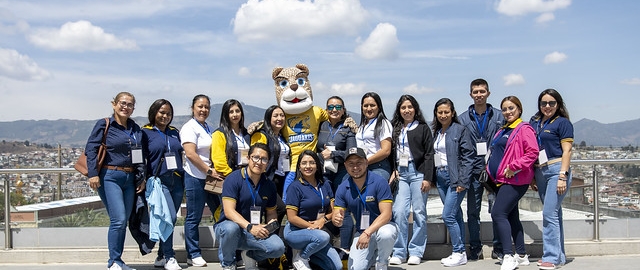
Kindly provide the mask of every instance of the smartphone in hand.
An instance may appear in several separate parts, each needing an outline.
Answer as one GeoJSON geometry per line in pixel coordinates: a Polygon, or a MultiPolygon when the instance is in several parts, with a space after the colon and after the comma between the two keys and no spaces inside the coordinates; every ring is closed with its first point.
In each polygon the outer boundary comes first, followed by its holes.
{"type": "Polygon", "coordinates": [[[272,234],[278,230],[280,226],[276,219],[265,226],[265,227],[269,232],[269,234],[272,234]]]}

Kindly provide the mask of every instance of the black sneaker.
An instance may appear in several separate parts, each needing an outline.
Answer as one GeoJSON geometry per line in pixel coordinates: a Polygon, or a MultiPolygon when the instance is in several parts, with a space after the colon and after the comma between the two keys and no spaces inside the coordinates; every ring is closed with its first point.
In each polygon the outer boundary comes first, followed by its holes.
{"type": "Polygon", "coordinates": [[[470,248],[468,256],[467,255],[468,260],[479,260],[484,259],[483,256],[482,247],[478,247],[480,248],[470,248]]]}
{"type": "Polygon", "coordinates": [[[502,252],[494,249],[495,250],[493,250],[491,255],[492,259],[502,260],[504,255],[502,252]]]}

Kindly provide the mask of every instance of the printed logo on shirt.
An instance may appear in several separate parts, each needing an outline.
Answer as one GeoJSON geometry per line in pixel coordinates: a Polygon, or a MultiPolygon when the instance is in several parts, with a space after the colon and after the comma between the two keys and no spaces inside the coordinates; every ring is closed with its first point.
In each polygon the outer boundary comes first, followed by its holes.
{"type": "Polygon", "coordinates": [[[373,196],[367,195],[365,200],[367,201],[365,202],[375,202],[375,197],[373,196]]]}
{"type": "Polygon", "coordinates": [[[310,131],[310,115],[301,115],[299,116],[293,116],[286,120],[287,122],[287,126],[291,128],[295,135],[290,135],[288,140],[290,144],[295,143],[304,142],[302,143],[308,142],[312,142],[314,139],[314,135],[310,131]]]}

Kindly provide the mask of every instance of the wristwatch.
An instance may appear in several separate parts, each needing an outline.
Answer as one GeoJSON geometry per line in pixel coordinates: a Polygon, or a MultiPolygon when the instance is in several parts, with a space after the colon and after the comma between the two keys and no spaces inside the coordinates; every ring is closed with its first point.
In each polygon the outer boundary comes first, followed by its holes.
{"type": "Polygon", "coordinates": [[[560,171],[559,174],[564,176],[567,177],[568,177],[569,173],[568,171],[560,171]]]}
{"type": "Polygon", "coordinates": [[[253,224],[248,224],[246,228],[247,233],[248,232],[251,232],[251,230],[253,226],[253,224]]]}
{"type": "Polygon", "coordinates": [[[209,168],[206,174],[209,176],[213,173],[213,171],[210,167],[210,170],[209,168]]]}

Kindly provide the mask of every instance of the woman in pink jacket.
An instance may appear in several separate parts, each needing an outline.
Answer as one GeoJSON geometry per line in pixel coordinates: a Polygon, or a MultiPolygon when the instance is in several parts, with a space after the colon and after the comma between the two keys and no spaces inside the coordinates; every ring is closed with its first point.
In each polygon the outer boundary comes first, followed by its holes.
{"type": "Polygon", "coordinates": [[[491,211],[492,218],[502,244],[504,256],[500,270],[513,270],[519,265],[528,265],[529,261],[525,249],[523,228],[519,218],[518,202],[527,191],[534,176],[534,163],[537,158],[539,150],[534,129],[527,123],[522,121],[522,104],[516,96],[508,96],[502,100],[501,107],[506,123],[496,134],[491,146],[487,169],[490,176],[498,186],[495,203],[491,211]],[[512,239],[515,244],[515,253],[513,252],[512,239]]]}

